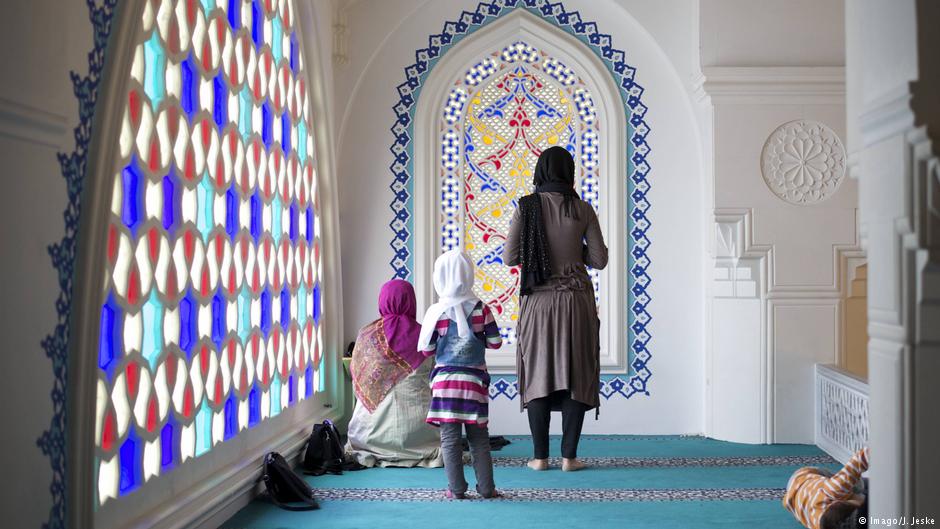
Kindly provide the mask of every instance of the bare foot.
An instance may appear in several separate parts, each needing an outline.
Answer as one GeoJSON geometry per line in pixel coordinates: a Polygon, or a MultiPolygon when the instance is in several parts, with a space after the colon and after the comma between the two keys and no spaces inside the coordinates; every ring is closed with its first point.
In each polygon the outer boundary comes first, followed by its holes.
{"type": "Polygon", "coordinates": [[[527,464],[528,467],[534,470],[539,471],[543,471],[548,469],[548,459],[531,459],[527,464]]]}
{"type": "Polygon", "coordinates": [[[563,458],[562,465],[562,470],[566,472],[577,471],[586,468],[587,465],[581,461],[575,458],[571,459],[567,458],[563,458]]]}

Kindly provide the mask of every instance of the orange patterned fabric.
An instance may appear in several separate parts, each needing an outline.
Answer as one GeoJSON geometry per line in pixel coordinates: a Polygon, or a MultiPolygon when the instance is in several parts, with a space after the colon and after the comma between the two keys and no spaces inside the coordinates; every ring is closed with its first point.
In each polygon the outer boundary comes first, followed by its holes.
{"type": "Polygon", "coordinates": [[[359,400],[370,413],[374,411],[395,386],[413,371],[411,365],[401,356],[388,346],[382,319],[378,319],[360,330],[352,355],[350,370],[356,395],[359,400]]]}
{"type": "Polygon", "coordinates": [[[853,489],[868,468],[868,447],[857,451],[845,467],[831,477],[823,476],[811,467],[802,468],[795,472],[789,481],[783,504],[803,525],[810,529],[819,529],[821,518],[830,505],[837,501],[851,499],[854,494],[853,489]]]}

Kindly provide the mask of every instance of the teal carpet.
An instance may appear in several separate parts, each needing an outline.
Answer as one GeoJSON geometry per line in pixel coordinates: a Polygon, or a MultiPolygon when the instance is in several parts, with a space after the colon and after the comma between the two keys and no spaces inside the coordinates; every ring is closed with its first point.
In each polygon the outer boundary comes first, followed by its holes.
{"type": "MultiPolygon", "coordinates": [[[[506,528],[517,527],[561,528],[615,526],[627,528],[686,529],[728,528],[797,529],[801,527],[781,505],[780,500],[787,480],[794,470],[805,465],[839,468],[838,464],[813,445],[748,445],[724,442],[698,437],[662,436],[584,436],[578,454],[593,466],[582,472],[565,473],[555,468],[545,472],[534,472],[523,466],[533,447],[526,437],[510,437],[512,444],[494,453],[496,483],[506,498],[494,500],[445,501],[441,495],[447,483],[443,469],[372,469],[335,476],[307,477],[321,503],[320,510],[309,512],[286,512],[260,498],[243,509],[222,526],[227,529],[287,529],[312,527],[377,529],[387,527],[414,529],[506,528]]],[[[559,453],[559,439],[552,439],[552,454],[559,453]]],[[[472,467],[464,469],[473,491],[472,467]]]]}

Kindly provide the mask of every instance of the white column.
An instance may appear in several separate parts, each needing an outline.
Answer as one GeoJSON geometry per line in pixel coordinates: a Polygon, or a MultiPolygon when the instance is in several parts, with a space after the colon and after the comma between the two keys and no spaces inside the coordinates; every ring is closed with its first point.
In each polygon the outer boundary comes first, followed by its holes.
{"type": "Polygon", "coordinates": [[[940,301],[938,220],[938,177],[935,138],[940,123],[938,39],[935,25],[940,16],[940,3],[927,0],[862,0],[846,2],[847,78],[850,171],[860,182],[860,227],[870,260],[868,289],[871,480],[871,517],[928,516],[940,519],[940,482],[935,478],[940,468],[940,423],[936,407],[940,401],[940,346],[940,315],[937,308],[940,301]]]}

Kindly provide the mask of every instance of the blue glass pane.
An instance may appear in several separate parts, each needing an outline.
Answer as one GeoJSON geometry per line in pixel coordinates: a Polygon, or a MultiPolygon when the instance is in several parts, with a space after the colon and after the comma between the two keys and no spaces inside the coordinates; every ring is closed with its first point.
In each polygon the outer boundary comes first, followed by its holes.
{"type": "Polygon", "coordinates": [[[275,194],[271,204],[271,233],[275,246],[279,244],[283,231],[282,219],[283,209],[279,194],[275,194]]]}
{"type": "Polygon", "coordinates": [[[257,243],[263,231],[262,217],[263,207],[263,202],[257,191],[250,199],[250,232],[255,242],[257,243]]]}
{"type": "Polygon", "coordinates": [[[312,313],[315,325],[319,326],[320,322],[321,314],[321,306],[320,302],[321,290],[320,282],[316,282],[313,289],[312,302],[312,313]]]}
{"type": "MultiPolygon", "coordinates": [[[[307,298],[308,299],[306,287],[302,284],[297,288],[297,321],[301,328],[305,327],[308,315],[307,298]]],[[[286,325],[286,321],[282,323],[286,325]]]]}
{"type": "Polygon", "coordinates": [[[221,345],[227,331],[226,320],[226,301],[218,291],[213,298],[211,303],[212,321],[211,327],[212,339],[217,348],[221,349],[221,345]]]}
{"type": "Polygon", "coordinates": [[[289,236],[292,244],[296,245],[298,233],[298,225],[299,221],[298,216],[298,208],[296,203],[292,202],[289,208],[289,236]]]}
{"type": "Polygon", "coordinates": [[[252,120],[252,96],[246,83],[239,95],[239,105],[238,128],[243,140],[247,141],[252,132],[253,123],[252,120]]]}
{"type": "Polygon", "coordinates": [[[238,308],[238,334],[241,341],[245,344],[251,330],[250,313],[251,302],[250,295],[247,285],[241,289],[241,290],[238,296],[237,304],[238,308]]]}
{"type": "Polygon", "coordinates": [[[270,387],[270,416],[273,417],[279,414],[281,410],[281,395],[282,385],[279,376],[275,375],[270,387]]]}
{"type": "Polygon", "coordinates": [[[227,115],[228,105],[228,93],[227,84],[225,79],[223,70],[221,69],[213,81],[213,117],[216,123],[220,128],[225,126],[228,119],[227,115]]]}
{"type": "Polygon", "coordinates": [[[259,423],[261,418],[260,407],[260,393],[257,386],[255,384],[250,391],[248,396],[249,410],[249,416],[248,421],[249,427],[253,427],[259,423]]]}
{"type": "Polygon", "coordinates": [[[308,206],[306,210],[306,216],[305,220],[306,224],[306,239],[308,244],[313,242],[314,236],[315,222],[315,218],[314,211],[312,206],[308,206]]]}
{"type": "Polygon", "coordinates": [[[226,231],[230,238],[234,238],[239,228],[240,223],[239,218],[239,198],[233,186],[226,193],[226,231]]]}
{"type": "Polygon", "coordinates": [[[170,172],[164,177],[162,182],[163,186],[163,201],[162,222],[164,229],[171,232],[175,231],[174,226],[176,217],[177,205],[176,190],[174,169],[171,167],[170,172]]]}
{"type": "Polygon", "coordinates": [[[180,336],[179,345],[181,350],[186,353],[188,359],[192,359],[192,348],[198,339],[197,328],[197,315],[198,305],[191,290],[188,290],[186,294],[181,300],[179,305],[180,325],[180,336]]]}
{"type": "Polygon", "coordinates": [[[241,8],[242,0],[229,0],[228,5],[228,20],[233,30],[237,31],[241,26],[241,8]]]}
{"type": "Polygon", "coordinates": [[[198,457],[208,452],[212,445],[211,437],[212,425],[212,412],[205,397],[203,400],[195,418],[195,455],[198,457]]]}
{"type": "Polygon", "coordinates": [[[290,111],[285,111],[281,117],[282,140],[281,141],[282,146],[285,156],[290,152],[291,146],[291,139],[290,141],[291,130],[290,111]]]}
{"type": "Polygon", "coordinates": [[[121,350],[122,344],[119,332],[119,323],[122,319],[121,309],[114,300],[113,295],[109,295],[108,299],[102,307],[100,323],[98,363],[100,369],[106,372],[109,380],[113,376],[114,360],[122,354],[121,350]]]}
{"type": "Polygon", "coordinates": [[[126,439],[120,448],[119,459],[120,476],[119,483],[119,492],[122,496],[136,489],[140,484],[142,475],[141,458],[141,443],[137,436],[135,430],[132,426],[126,439]]]}
{"type": "Polygon", "coordinates": [[[296,32],[291,32],[290,39],[290,67],[295,75],[298,73],[299,59],[299,47],[297,41],[296,32]]]}
{"type": "Polygon", "coordinates": [[[168,419],[167,424],[161,429],[161,470],[165,471],[169,469],[173,468],[175,460],[174,447],[178,446],[178,442],[176,442],[175,435],[176,426],[172,414],[168,419]]]}
{"type": "Polygon", "coordinates": [[[310,398],[313,394],[314,390],[313,385],[313,380],[314,378],[312,365],[308,364],[305,373],[305,398],[310,398]]]}
{"type": "Polygon", "coordinates": [[[181,105],[183,109],[191,119],[198,108],[198,70],[191,54],[181,64],[181,105]]]}
{"type": "Polygon", "coordinates": [[[268,101],[265,101],[262,105],[262,140],[269,151],[273,140],[273,112],[268,101]]]}
{"type": "Polygon", "coordinates": [[[152,372],[156,372],[156,366],[163,349],[163,327],[164,313],[163,306],[158,297],[156,289],[152,289],[151,294],[148,300],[142,308],[143,326],[143,336],[141,349],[141,353],[148,362],[152,372]]]}
{"type": "Polygon", "coordinates": [[[281,325],[286,329],[288,326],[291,319],[291,297],[286,285],[285,285],[280,295],[280,311],[281,309],[280,321],[281,325]]]}
{"type": "Polygon", "coordinates": [[[266,289],[261,293],[260,300],[260,327],[266,339],[267,338],[271,329],[272,322],[271,295],[268,289],[266,289]]]}
{"type": "Polygon", "coordinates": [[[252,25],[251,30],[252,38],[257,48],[260,48],[263,43],[263,14],[262,7],[259,0],[253,0],[252,5],[252,25]]]}
{"type": "Polygon", "coordinates": [[[127,227],[131,229],[132,233],[136,236],[136,229],[142,218],[142,193],[144,181],[144,176],[138,165],[137,156],[133,156],[129,164],[122,171],[122,189],[123,193],[122,216],[122,220],[127,227]]]}
{"type": "Polygon", "coordinates": [[[208,242],[210,233],[214,226],[213,208],[214,206],[214,194],[212,180],[207,171],[204,173],[201,181],[197,188],[197,228],[200,232],[204,241],[208,242]]]}
{"type": "Polygon", "coordinates": [[[238,404],[235,399],[234,395],[230,395],[224,406],[224,439],[227,440],[234,436],[238,433],[238,426],[237,415],[238,404]]]}
{"type": "Polygon", "coordinates": [[[283,32],[281,20],[279,16],[276,16],[272,21],[271,28],[272,26],[272,40],[271,44],[272,48],[272,53],[274,58],[275,64],[279,63],[283,57],[283,32]]]}
{"type": "Polygon", "coordinates": [[[200,4],[201,3],[203,7],[204,13],[209,14],[215,7],[215,0],[200,0],[200,4]]]}
{"type": "Polygon", "coordinates": [[[291,374],[288,379],[288,389],[289,405],[293,405],[296,400],[296,382],[295,378],[293,374],[291,374]]]}
{"type": "Polygon", "coordinates": [[[161,101],[165,98],[166,58],[165,51],[161,43],[157,32],[155,31],[147,42],[144,43],[144,61],[145,65],[143,86],[144,90],[151,102],[152,107],[155,112],[158,108],[161,101]]]}
{"type": "MultiPolygon", "coordinates": [[[[321,374],[324,372],[326,355],[321,354],[319,365],[318,364],[317,369],[321,374]]],[[[321,392],[325,391],[325,377],[320,376],[318,380],[318,384],[317,391],[321,392]]]]}
{"type": "Polygon", "coordinates": [[[305,164],[307,155],[307,135],[306,126],[302,118],[298,123],[297,127],[298,131],[298,137],[296,149],[301,164],[305,164]]]}

